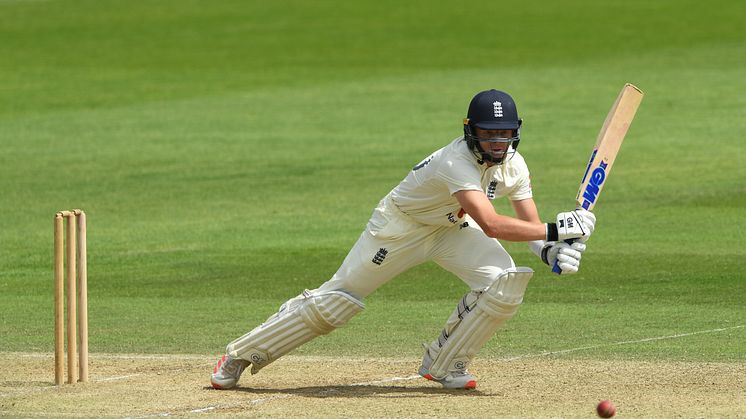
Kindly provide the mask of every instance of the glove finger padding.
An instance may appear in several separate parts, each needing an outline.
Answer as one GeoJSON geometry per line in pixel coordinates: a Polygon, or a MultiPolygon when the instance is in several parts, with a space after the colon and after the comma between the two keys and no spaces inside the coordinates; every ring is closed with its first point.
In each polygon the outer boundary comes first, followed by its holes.
{"type": "Polygon", "coordinates": [[[563,242],[564,246],[559,246],[558,255],[558,259],[563,262],[563,258],[560,256],[564,256],[566,260],[568,258],[573,259],[580,260],[582,256],[581,252],[574,249],[569,245],[563,242]]]}
{"type": "Polygon", "coordinates": [[[586,249],[587,246],[586,246],[585,242],[577,241],[575,241],[569,246],[573,249],[578,252],[582,254],[586,249]]]}
{"type": "Polygon", "coordinates": [[[596,218],[595,214],[587,210],[579,208],[574,211],[579,217],[581,222],[586,226],[589,231],[589,235],[593,231],[596,223],[596,218]]]}
{"type": "Polygon", "coordinates": [[[574,274],[578,272],[579,270],[579,266],[575,266],[565,263],[560,263],[557,265],[561,268],[561,273],[565,275],[574,274]]]}
{"type": "Polygon", "coordinates": [[[557,260],[559,263],[560,267],[565,266],[571,266],[576,268],[579,267],[580,261],[580,259],[567,255],[561,253],[557,255],[557,260]]]}
{"type": "Polygon", "coordinates": [[[583,243],[575,242],[571,245],[564,242],[557,242],[559,243],[554,243],[547,253],[547,261],[550,266],[552,266],[557,263],[563,274],[572,274],[578,272],[581,258],[587,246],[583,243]]]}

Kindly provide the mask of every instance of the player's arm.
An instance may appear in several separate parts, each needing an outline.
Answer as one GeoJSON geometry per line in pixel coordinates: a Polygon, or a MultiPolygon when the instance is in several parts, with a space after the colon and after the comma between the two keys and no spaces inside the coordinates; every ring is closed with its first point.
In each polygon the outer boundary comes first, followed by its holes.
{"type": "MultiPolygon", "coordinates": [[[[527,199],[511,201],[511,203],[517,218],[531,222],[540,222],[539,214],[535,202],[531,197],[527,199]]],[[[546,237],[539,240],[528,241],[529,249],[546,263],[548,263],[547,258],[547,251],[557,242],[547,241],[546,237]]]]}
{"type": "Polygon", "coordinates": [[[556,223],[541,223],[538,219],[538,213],[532,200],[520,205],[520,213],[528,219],[523,219],[497,214],[492,204],[482,191],[474,190],[461,190],[453,194],[465,212],[471,216],[489,237],[512,241],[530,241],[541,240],[554,241],[572,238],[586,238],[590,236],[595,222],[595,215],[582,209],[558,214],[556,223]]]}
{"type": "Polygon", "coordinates": [[[547,224],[541,223],[538,219],[538,212],[535,219],[521,219],[503,215],[497,214],[492,204],[482,191],[474,190],[462,190],[453,194],[465,212],[471,216],[483,230],[487,236],[499,239],[514,241],[522,241],[543,240],[547,238],[547,224]]]}
{"type": "Polygon", "coordinates": [[[517,218],[527,221],[537,223],[541,222],[536,204],[532,198],[522,199],[524,200],[511,201],[513,208],[517,218]]]}

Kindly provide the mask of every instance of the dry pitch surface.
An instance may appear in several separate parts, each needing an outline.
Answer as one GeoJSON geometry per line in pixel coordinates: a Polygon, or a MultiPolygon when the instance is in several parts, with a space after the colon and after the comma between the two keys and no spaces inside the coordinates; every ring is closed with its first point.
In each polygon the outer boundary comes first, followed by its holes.
{"type": "Polygon", "coordinates": [[[613,362],[566,360],[555,357],[541,357],[512,360],[477,359],[471,369],[479,378],[479,389],[470,391],[445,391],[438,385],[415,376],[419,359],[372,359],[287,356],[254,376],[245,375],[236,390],[214,391],[209,385],[209,375],[217,358],[198,355],[91,355],[91,382],[58,387],[53,385],[53,360],[51,354],[0,353],[0,416],[21,417],[149,417],[211,415],[217,416],[334,417],[593,417],[596,401],[609,398],[616,403],[619,417],[746,417],[746,363],[643,362],[629,361],[613,362]]]}

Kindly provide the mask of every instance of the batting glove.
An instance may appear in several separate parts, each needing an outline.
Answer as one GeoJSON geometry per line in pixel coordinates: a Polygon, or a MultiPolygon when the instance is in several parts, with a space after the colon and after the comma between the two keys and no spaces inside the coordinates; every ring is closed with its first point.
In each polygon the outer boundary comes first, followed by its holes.
{"type": "Polygon", "coordinates": [[[589,238],[593,231],[595,226],[596,218],[592,212],[580,208],[569,212],[564,212],[557,214],[556,223],[547,223],[547,241],[560,241],[570,239],[580,239],[580,241],[585,241],[589,238]]]}
{"type": "Polygon", "coordinates": [[[573,274],[578,272],[582,254],[586,249],[586,244],[580,241],[576,241],[571,244],[564,242],[549,242],[543,247],[541,255],[542,261],[550,266],[554,266],[556,262],[561,270],[561,274],[573,274]]]}

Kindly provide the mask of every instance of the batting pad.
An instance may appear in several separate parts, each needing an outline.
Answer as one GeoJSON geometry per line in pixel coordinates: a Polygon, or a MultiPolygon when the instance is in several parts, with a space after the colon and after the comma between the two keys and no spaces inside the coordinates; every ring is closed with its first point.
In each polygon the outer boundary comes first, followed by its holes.
{"type": "Polygon", "coordinates": [[[430,353],[435,356],[428,372],[437,380],[445,378],[451,371],[463,372],[470,361],[498,329],[514,315],[522,301],[528,283],[533,274],[533,270],[525,267],[515,267],[506,270],[498,276],[494,283],[480,295],[474,308],[468,312],[445,340],[437,354],[430,353]]]}
{"type": "Polygon", "coordinates": [[[262,324],[243,336],[230,343],[227,347],[227,352],[230,356],[248,360],[252,365],[252,374],[301,345],[318,336],[327,334],[333,330],[343,326],[350,319],[365,308],[363,303],[343,291],[333,291],[315,294],[307,290],[300,295],[290,300],[281,306],[279,311],[262,324]]]}

